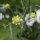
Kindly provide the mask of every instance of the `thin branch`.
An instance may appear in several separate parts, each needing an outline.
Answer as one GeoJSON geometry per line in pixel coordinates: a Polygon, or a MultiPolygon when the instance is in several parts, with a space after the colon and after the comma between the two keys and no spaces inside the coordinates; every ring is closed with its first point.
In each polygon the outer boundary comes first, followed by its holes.
{"type": "Polygon", "coordinates": [[[24,10],[24,5],[22,0],[21,1],[22,7],[24,10]]]}
{"type": "Polygon", "coordinates": [[[2,26],[6,27],[10,25],[11,23],[12,25],[12,21],[10,24],[4,26],[4,25],[2,26]]]}
{"type": "Polygon", "coordinates": [[[13,15],[13,13],[14,13],[12,9],[10,8],[9,8],[13,15]]]}

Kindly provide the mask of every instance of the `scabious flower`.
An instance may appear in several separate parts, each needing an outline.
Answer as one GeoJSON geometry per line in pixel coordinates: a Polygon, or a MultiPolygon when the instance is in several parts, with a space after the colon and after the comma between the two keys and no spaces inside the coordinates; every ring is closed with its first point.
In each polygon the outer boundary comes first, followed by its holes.
{"type": "Polygon", "coordinates": [[[30,15],[31,18],[35,18],[36,16],[35,12],[31,12],[30,15]]]}
{"type": "Polygon", "coordinates": [[[32,12],[31,13],[26,15],[25,19],[27,27],[28,26],[32,26],[34,23],[35,21],[36,23],[36,14],[32,12]]]}
{"type": "Polygon", "coordinates": [[[5,4],[5,8],[8,9],[10,8],[10,4],[5,4]]]}
{"type": "Polygon", "coordinates": [[[12,17],[12,23],[18,25],[20,25],[20,22],[24,20],[20,18],[18,14],[16,17],[15,15],[13,19],[12,17]]]}

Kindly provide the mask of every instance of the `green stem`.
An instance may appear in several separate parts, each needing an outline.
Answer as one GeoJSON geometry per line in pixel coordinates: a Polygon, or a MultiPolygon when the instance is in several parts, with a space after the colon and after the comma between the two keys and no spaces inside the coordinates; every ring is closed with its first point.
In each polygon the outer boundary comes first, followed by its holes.
{"type": "Polygon", "coordinates": [[[22,0],[21,0],[22,8],[23,9],[24,9],[24,5],[22,0]]]}
{"type": "Polygon", "coordinates": [[[13,23],[11,22],[10,24],[6,25],[1,25],[6,28],[8,26],[13,23]]]}
{"type": "Polygon", "coordinates": [[[10,26],[10,31],[12,40],[13,40],[13,36],[12,27],[12,23],[10,26]]]}
{"type": "Polygon", "coordinates": [[[21,1],[23,12],[24,16],[23,14],[23,19],[25,16],[25,14],[28,7],[27,6],[26,10],[22,0],[21,1]]]}

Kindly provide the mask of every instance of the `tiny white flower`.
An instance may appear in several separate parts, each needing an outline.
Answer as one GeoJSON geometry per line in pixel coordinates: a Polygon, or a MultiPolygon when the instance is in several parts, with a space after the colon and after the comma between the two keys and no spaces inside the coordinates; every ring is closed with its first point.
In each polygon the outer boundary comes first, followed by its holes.
{"type": "Polygon", "coordinates": [[[8,14],[4,16],[7,18],[7,20],[10,16],[8,14]]]}
{"type": "Polygon", "coordinates": [[[40,9],[36,11],[37,17],[37,22],[40,23],[40,9]]]}
{"type": "Polygon", "coordinates": [[[0,13],[0,20],[2,20],[2,13],[0,13]]]}
{"type": "Polygon", "coordinates": [[[33,22],[36,22],[36,17],[35,19],[29,18],[31,19],[27,20],[26,24],[29,26],[31,26],[35,23],[33,22]]]}

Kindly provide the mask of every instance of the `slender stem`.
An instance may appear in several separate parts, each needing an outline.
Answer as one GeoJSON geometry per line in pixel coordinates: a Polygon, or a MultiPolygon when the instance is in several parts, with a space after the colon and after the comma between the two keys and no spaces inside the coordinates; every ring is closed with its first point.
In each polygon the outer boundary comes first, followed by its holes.
{"type": "Polygon", "coordinates": [[[30,0],[29,1],[29,11],[30,9],[30,0]]]}
{"type": "Polygon", "coordinates": [[[22,0],[21,1],[23,11],[23,15],[24,13],[23,17],[24,19],[25,13],[28,7],[27,6],[26,10],[22,0]]]}
{"type": "Polygon", "coordinates": [[[21,1],[22,7],[24,10],[24,5],[22,0],[21,1]]]}
{"type": "Polygon", "coordinates": [[[9,8],[13,15],[13,13],[14,13],[12,9],[13,8],[9,8]]]}
{"type": "Polygon", "coordinates": [[[12,23],[10,26],[11,37],[12,39],[13,40],[13,36],[12,27],[12,23]]]}
{"type": "Polygon", "coordinates": [[[23,13],[24,14],[23,17],[24,19],[26,11],[28,7],[27,7],[23,13]]]}
{"type": "Polygon", "coordinates": [[[11,23],[7,25],[2,25],[5,27],[10,26],[8,25],[12,24],[12,21],[11,23]]]}

